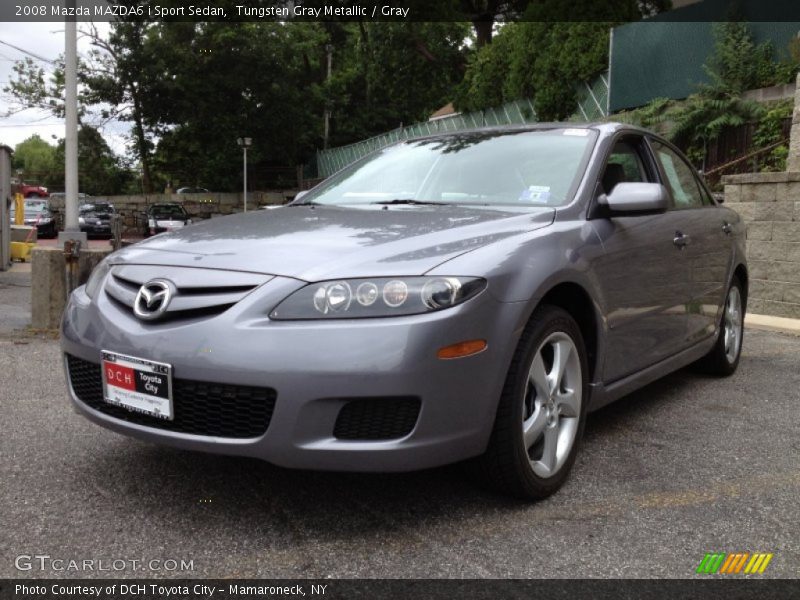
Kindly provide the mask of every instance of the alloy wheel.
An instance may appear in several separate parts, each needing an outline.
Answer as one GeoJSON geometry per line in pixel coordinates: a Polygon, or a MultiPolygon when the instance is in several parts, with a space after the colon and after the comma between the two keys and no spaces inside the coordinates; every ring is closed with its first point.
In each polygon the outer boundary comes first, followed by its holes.
{"type": "Polygon", "coordinates": [[[734,363],[738,356],[740,350],[742,337],[742,310],[741,295],[738,287],[734,285],[730,290],[725,304],[724,321],[724,347],[725,355],[729,363],[734,363]]]}
{"type": "Polygon", "coordinates": [[[565,463],[575,442],[580,420],[583,385],[580,358],[575,343],[565,332],[554,332],[543,341],[536,351],[530,365],[524,401],[522,405],[522,422],[523,440],[533,473],[542,478],[549,478],[555,475],[565,463]]]}

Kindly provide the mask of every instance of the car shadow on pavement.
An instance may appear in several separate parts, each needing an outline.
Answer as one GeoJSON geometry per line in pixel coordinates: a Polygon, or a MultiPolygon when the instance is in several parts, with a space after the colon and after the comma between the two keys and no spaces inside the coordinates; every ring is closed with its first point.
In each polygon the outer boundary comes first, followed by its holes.
{"type": "MultiPolygon", "coordinates": [[[[113,503],[90,502],[98,510],[115,512],[114,516],[146,519],[149,523],[182,534],[196,530],[198,519],[215,521],[211,527],[224,527],[228,536],[252,537],[254,528],[276,540],[313,536],[333,540],[396,533],[406,535],[445,522],[478,520],[493,512],[517,512],[530,515],[546,506],[545,514],[566,503],[580,502],[583,477],[603,466],[598,457],[580,455],[576,468],[566,486],[552,498],[532,505],[474,486],[460,465],[409,473],[389,474],[363,474],[288,470],[251,458],[220,456],[161,447],[104,432],[104,452],[88,447],[81,476],[74,484],[99,500],[114,498],[113,503]]],[[[583,452],[610,444],[620,444],[621,422],[635,428],[638,421],[649,419],[649,413],[663,409],[676,394],[684,394],[699,376],[681,370],[589,416],[583,452]]],[[[615,494],[609,482],[608,495],[615,494]]]]}

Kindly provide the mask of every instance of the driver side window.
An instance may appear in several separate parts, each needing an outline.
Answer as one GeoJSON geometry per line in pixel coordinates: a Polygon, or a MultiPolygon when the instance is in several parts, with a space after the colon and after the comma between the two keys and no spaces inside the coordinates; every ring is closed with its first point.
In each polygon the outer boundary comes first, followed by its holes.
{"type": "Polygon", "coordinates": [[[619,182],[648,182],[648,177],[635,140],[619,140],[614,146],[610,155],[601,180],[603,190],[606,194],[610,194],[619,182]]]}

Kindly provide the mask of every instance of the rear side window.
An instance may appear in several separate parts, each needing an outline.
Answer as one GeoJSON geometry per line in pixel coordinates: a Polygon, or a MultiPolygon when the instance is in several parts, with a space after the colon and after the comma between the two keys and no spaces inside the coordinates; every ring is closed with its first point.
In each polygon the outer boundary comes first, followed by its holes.
{"type": "Polygon", "coordinates": [[[679,209],[686,208],[702,207],[704,203],[704,196],[694,174],[693,169],[678,155],[672,149],[654,140],[653,145],[655,153],[665,175],[665,182],[671,193],[675,207],[679,209]]]}

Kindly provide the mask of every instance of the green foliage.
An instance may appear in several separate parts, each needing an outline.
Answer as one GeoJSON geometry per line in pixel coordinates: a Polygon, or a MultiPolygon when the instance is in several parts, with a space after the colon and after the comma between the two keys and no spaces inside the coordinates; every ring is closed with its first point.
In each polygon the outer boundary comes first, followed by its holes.
{"type": "Polygon", "coordinates": [[[562,22],[556,23],[522,22],[505,25],[491,44],[479,49],[470,56],[466,74],[456,93],[455,103],[459,110],[469,111],[485,109],[523,98],[532,98],[539,120],[563,120],[577,109],[577,101],[575,87],[578,82],[588,80],[606,68],[607,62],[609,22],[562,22]]]}
{"type": "Polygon", "coordinates": [[[330,145],[334,146],[359,140],[405,124],[426,119],[431,113],[451,100],[451,91],[461,78],[464,55],[464,41],[469,33],[469,25],[461,22],[431,22],[427,23],[349,23],[329,32],[333,41],[339,40],[334,49],[332,79],[324,84],[325,98],[332,113],[332,128],[330,145]]]}
{"type": "Polygon", "coordinates": [[[782,140],[782,124],[785,119],[792,116],[794,103],[793,99],[786,99],[770,105],[761,118],[753,136],[753,142],[756,147],[764,147],[782,140]]]}
{"type": "Polygon", "coordinates": [[[663,11],[671,6],[669,0],[636,1],[624,0],[603,3],[586,0],[566,3],[561,0],[540,0],[528,4],[523,21],[504,25],[489,44],[471,51],[464,77],[455,94],[455,106],[462,111],[482,110],[523,98],[532,98],[539,120],[562,120],[573,114],[577,107],[576,85],[582,81],[588,81],[608,67],[608,31],[615,24],[663,11]],[[576,15],[581,15],[584,21],[574,21],[576,15]]]}
{"type": "Polygon", "coordinates": [[[758,45],[754,43],[751,31],[746,23],[738,20],[714,24],[715,51],[704,67],[711,80],[714,88],[725,88],[734,93],[741,93],[746,90],[771,85],[775,70],[772,58],[774,51],[772,44],[767,42],[758,45]]]}
{"type": "Polygon", "coordinates": [[[670,114],[674,124],[670,136],[675,143],[689,150],[703,149],[708,141],[717,138],[724,129],[743,125],[750,122],[758,121],[764,113],[764,108],[758,103],[746,100],[728,90],[709,88],[700,93],[690,96],[681,107],[670,114]]]}
{"type": "MultiPolygon", "coordinates": [[[[775,103],[769,107],[760,120],[753,136],[753,146],[757,148],[765,148],[782,141],[783,137],[782,125],[784,120],[792,116],[794,103],[792,98],[775,103]]],[[[761,161],[761,171],[785,171],[788,154],[788,145],[780,145],[770,151],[761,161]]]]}
{"type": "Polygon", "coordinates": [[[661,133],[665,133],[670,113],[675,110],[676,102],[667,98],[655,98],[646,105],[637,109],[628,111],[623,111],[611,116],[610,120],[636,125],[656,131],[661,133]]]}
{"type": "Polygon", "coordinates": [[[154,169],[163,181],[170,181],[173,186],[194,185],[221,190],[235,190],[241,187],[241,150],[236,143],[238,137],[252,137],[253,145],[247,159],[256,174],[259,168],[301,162],[318,140],[322,119],[320,68],[325,35],[318,23],[299,23],[288,26],[278,23],[172,23],[157,25],[148,45],[170,55],[163,67],[164,79],[169,83],[160,87],[158,102],[144,113],[146,120],[158,127],[160,139],[154,158],[154,169]]]}
{"type": "MultiPolygon", "coordinates": [[[[791,60],[778,63],[773,61],[774,50],[770,42],[755,45],[748,24],[738,21],[732,21],[714,25],[715,51],[704,66],[711,80],[711,85],[701,85],[698,93],[690,96],[682,104],[667,112],[666,116],[675,122],[670,136],[675,142],[683,147],[688,155],[702,158],[708,142],[718,138],[724,130],[756,122],[761,122],[753,142],[759,147],[773,143],[780,134],[780,120],[786,109],[786,104],[767,111],[763,105],[743,99],[742,93],[747,90],[780,83],[790,68],[791,60]]],[[[776,155],[774,163],[779,165],[780,157],[776,155]]]]}
{"type": "MultiPolygon", "coordinates": [[[[94,195],[108,195],[121,193],[127,188],[132,178],[130,170],[125,167],[107,144],[98,130],[88,126],[82,126],[78,133],[78,154],[80,191],[94,195]]],[[[21,169],[24,182],[45,185],[53,191],[63,190],[65,185],[64,169],[65,161],[65,147],[64,140],[60,139],[56,146],[51,145],[36,134],[16,145],[13,160],[13,169],[21,169]]]]}
{"type": "Polygon", "coordinates": [[[715,41],[715,52],[704,67],[715,88],[726,88],[734,93],[741,93],[747,90],[793,82],[800,67],[800,41],[796,38],[790,42],[783,57],[775,61],[776,52],[771,42],[767,41],[757,45],[754,41],[751,31],[747,23],[740,21],[730,21],[715,24],[713,30],[715,41]]]}
{"type": "MultiPolygon", "coordinates": [[[[97,129],[85,125],[80,127],[78,134],[79,186],[81,192],[95,196],[100,195],[111,195],[123,193],[133,177],[131,171],[124,166],[105,141],[97,129]]],[[[65,145],[62,138],[54,150],[54,158],[53,167],[47,178],[47,185],[53,190],[63,190],[65,186],[64,166],[65,162],[65,145]]]]}
{"type": "Polygon", "coordinates": [[[56,149],[37,134],[35,134],[16,145],[13,157],[13,170],[23,170],[22,179],[28,183],[39,183],[44,182],[51,172],[54,166],[56,149]]]}

